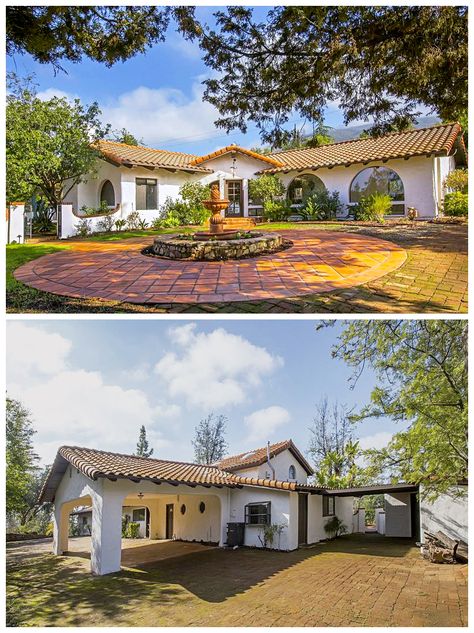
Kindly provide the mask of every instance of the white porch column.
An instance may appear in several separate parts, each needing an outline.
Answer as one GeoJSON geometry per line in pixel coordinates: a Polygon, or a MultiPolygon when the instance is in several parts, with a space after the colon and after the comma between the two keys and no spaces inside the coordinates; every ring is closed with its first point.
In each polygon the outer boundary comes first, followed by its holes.
{"type": "Polygon", "coordinates": [[[69,519],[70,508],[67,503],[65,503],[55,508],[53,515],[53,554],[60,555],[67,551],[68,547],[69,519]]]}
{"type": "Polygon", "coordinates": [[[91,539],[91,570],[93,574],[101,575],[121,571],[121,540],[122,524],[121,526],[123,496],[114,491],[104,487],[101,493],[96,493],[93,498],[92,528],[91,539]]]}
{"type": "Polygon", "coordinates": [[[224,494],[220,494],[219,496],[221,511],[221,525],[219,545],[221,548],[225,545],[227,538],[227,524],[230,520],[230,500],[231,490],[227,488],[224,494]]]}
{"type": "Polygon", "coordinates": [[[243,216],[248,218],[249,214],[249,199],[248,184],[249,180],[246,178],[242,180],[243,212],[243,216]]]}

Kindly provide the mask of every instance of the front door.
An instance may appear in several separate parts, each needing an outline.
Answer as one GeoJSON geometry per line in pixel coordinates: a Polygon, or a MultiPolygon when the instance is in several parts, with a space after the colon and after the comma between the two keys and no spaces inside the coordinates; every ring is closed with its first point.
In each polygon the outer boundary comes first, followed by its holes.
{"type": "Polygon", "coordinates": [[[166,539],[172,539],[173,537],[173,529],[174,525],[173,524],[174,504],[167,504],[166,507],[166,539]]]}
{"type": "Polygon", "coordinates": [[[298,499],[298,545],[302,545],[307,543],[307,534],[308,512],[308,494],[299,494],[298,499]]]}
{"type": "Polygon", "coordinates": [[[242,180],[225,180],[226,190],[226,198],[230,201],[228,206],[225,212],[226,217],[238,217],[243,215],[243,207],[242,184],[242,180]]]}

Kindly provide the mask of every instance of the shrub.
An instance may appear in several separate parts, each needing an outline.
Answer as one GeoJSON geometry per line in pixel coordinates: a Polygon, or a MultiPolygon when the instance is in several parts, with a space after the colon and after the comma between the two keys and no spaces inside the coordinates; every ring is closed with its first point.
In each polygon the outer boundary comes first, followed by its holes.
{"type": "Polygon", "coordinates": [[[119,219],[115,221],[115,225],[116,231],[119,231],[124,230],[127,224],[127,221],[124,219],[119,219]]]}
{"type": "Polygon", "coordinates": [[[179,191],[179,193],[182,199],[191,209],[196,208],[205,208],[202,203],[210,198],[210,185],[204,185],[199,182],[190,182],[182,185],[179,191]]]}
{"type": "Polygon", "coordinates": [[[122,515],[122,538],[126,538],[127,536],[128,527],[130,519],[128,515],[122,515]]]}
{"type": "Polygon", "coordinates": [[[370,221],[374,221],[383,223],[385,219],[385,215],[390,212],[392,205],[392,200],[388,194],[375,193],[360,200],[360,202],[353,206],[352,209],[355,220],[370,221]]]}
{"type": "Polygon", "coordinates": [[[305,206],[301,209],[298,210],[298,214],[303,216],[304,219],[309,220],[327,220],[336,218],[338,213],[342,212],[343,206],[339,198],[339,192],[335,191],[331,192],[331,193],[326,190],[317,191],[310,195],[306,200],[305,206]]]}
{"type": "Polygon", "coordinates": [[[347,528],[343,522],[336,516],[334,516],[326,522],[323,528],[330,538],[336,538],[341,535],[347,533],[347,528]]]}
{"type": "Polygon", "coordinates": [[[77,235],[81,237],[85,237],[90,234],[92,233],[92,225],[91,221],[84,218],[83,217],[74,227],[77,235]]]}
{"type": "Polygon", "coordinates": [[[285,202],[281,201],[268,201],[264,203],[263,211],[263,215],[266,220],[271,221],[284,221],[292,214],[293,210],[285,202]]]}
{"type": "Polygon", "coordinates": [[[285,187],[277,175],[266,175],[264,174],[255,179],[251,179],[248,183],[249,197],[253,202],[260,202],[263,206],[267,202],[272,202],[277,198],[284,195],[285,191],[285,187]]]}
{"type": "Polygon", "coordinates": [[[127,224],[127,228],[131,230],[135,230],[139,229],[141,220],[140,215],[137,211],[134,211],[129,214],[126,219],[127,224]]]}
{"type": "Polygon", "coordinates": [[[54,215],[54,209],[45,200],[40,199],[36,203],[33,213],[32,222],[33,233],[45,233],[53,231],[55,225],[52,219],[54,215]]]}
{"type": "Polygon", "coordinates": [[[448,174],[445,179],[443,184],[445,189],[454,192],[459,192],[463,194],[468,194],[468,169],[456,169],[448,174]]]}
{"type": "Polygon", "coordinates": [[[273,545],[274,539],[277,534],[280,539],[281,534],[287,525],[283,524],[272,524],[270,525],[265,525],[261,527],[261,532],[257,535],[260,542],[264,548],[268,547],[273,545]]]}
{"type": "Polygon", "coordinates": [[[98,229],[102,232],[110,232],[112,231],[115,224],[115,220],[112,216],[110,212],[102,218],[97,224],[98,229]]]}
{"type": "Polygon", "coordinates": [[[148,221],[143,218],[140,218],[138,222],[138,228],[141,230],[146,230],[148,227],[149,226],[148,221]]]}
{"type": "Polygon", "coordinates": [[[139,538],[139,530],[140,526],[139,523],[133,522],[129,522],[127,527],[126,536],[128,538],[132,538],[134,539],[139,538]]]}
{"type": "Polygon", "coordinates": [[[444,215],[449,216],[468,216],[468,194],[457,191],[455,192],[445,194],[443,206],[443,211],[444,215]]]}
{"type": "Polygon", "coordinates": [[[81,215],[85,216],[96,215],[103,215],[110,214],[112,211],[108,206],[106,201],[102,200],[98,207],[91,207],[84,205],[80,208],[81,215]]]}
{"type": "MultiPolygon", "coordinates": [[[[161,226],[167,228],[183,225],[202,225],[210,215],[210,211],[204,207],[201,203],[195,204],[185,200],[174,200],[168,197],[160,208],[160,214],[161,226]]],[[[187,183],[180,190],[180,193],[185,186],[199,183],[187,183]]],[[[185,195],[190,195],[188,191],[185,195]]],[[[194,193],[193,195],[198,195],[194,193]]]]}

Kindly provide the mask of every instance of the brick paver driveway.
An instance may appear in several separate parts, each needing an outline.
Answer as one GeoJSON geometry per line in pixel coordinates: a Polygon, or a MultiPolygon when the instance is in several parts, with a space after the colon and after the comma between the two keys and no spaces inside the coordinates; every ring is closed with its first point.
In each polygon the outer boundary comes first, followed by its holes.
{"type": "MultiPolygon", "coordinates": [[[[187,544],[165,543],[156,545],[156,562],[149,548],[147,556],[138,553],[141,547],[127,553],[129,566],[120,573],[104,577],[93,577],[88,573],[89,561],[81,556],[55,557],[46,553],[51,544],[10,546],[7,551],[8,577],[8,593],[18,605],[21,623],[36,626],[387,626],[467,626],[467,565],[432,565],[422,559],[417,548],[405,540],[366,535],[345,537],[288,553],[247,549],[225,550],[187,544]],[[163,554],[166,547],[175,548],[170,557],[163,554]]],[[[143,541],[143,548],[154,547],[143,541]]]]}
{"type": "Polygon", "coordinates": [[[98,246],[96,251],[55,253],[30,262],[19,268],[15,273],[17,279],[37,289],[57,294],[81,298],[97,298],[135,303],[216,303],[252,300],[280,299],[349,288],[372,281],[400,267],[406,259],[406,252],[394,243],[374,237],[327,231],[281,231],[285,237],[293,242],[293,246],[276,254],[223,262],[177,261],[143,255],[136,243],[131,250],[106,250],[98,246]]]}

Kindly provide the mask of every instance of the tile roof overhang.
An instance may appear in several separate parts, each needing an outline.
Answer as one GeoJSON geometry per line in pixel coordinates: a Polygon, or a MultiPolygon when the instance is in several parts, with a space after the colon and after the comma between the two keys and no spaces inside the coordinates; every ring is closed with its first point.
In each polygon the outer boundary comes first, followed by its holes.
{"type": "Polygon", "coordinates": [[[278,158],[268,155],[260,154],[251,150],[246,149],[236,145],[230,145],[203,156],[196,157],[189,163],[192,165],[199,165],[205,162],[229,153],[240,153],[273,166],[274,167],[282,167],[284,164],[278,158]]]}
{"type": "Polygon", "coordinates": [[[451,123],[387,134],[379,137],[371,137],[335,143],[314,148],[305,148],[278,152],[270,155],[283,163],[282,167],[268,168],[259,172],[270,174],[293,171],[316,170],[322,168],[333,168],[339,166],[348,166],[359,163],[366,164],[376,161],[386,162],[393,159],[407,159],[418,156],[443,156],[454,155],[457,163],[464,166],[467,162],[466,150],[462,137],[462,129],[459,123],[451,123]]]}
{"type": "Polygon", "coordinates": [[[39,502],[54,502],[56,491],[67,469],[70,464],[85,476],[92,480],[103,478],[113,481],[127,479],[137,483],[143,481],[159,484],[166,483],[176,486],[180,485],[224,488],[241,488],[246,485],[285,491],[296,491],[297,483],[236,475],[215,466],[139,457],[74,446],[63,446],[59,450],[39,496],[39,502]]]}
{"type": "MultiPolygon", "coordinates": [[[[255,450],[224,458],[214,465],[229,472],[234,472],[245,469],[264,464],[267,460],[267,447],[263,447],[255,450]]],[[[291,439],[270,445],[270,458],[288,449],[304,469],[308,475],[312,475],[314,470],[294,444],[291,439]]]]}
{"type": "Polygon", "coordinates": [[[103,159],[117,166],[123,166],[128,168],[139,167],[144,167],[152,171],[155,169],[164,169],[172,172],[177,171],[208,173],[213,171],[203,167],[192,165],[191,162],[195,158],[195,155],[154,149],[141,146],[133,146],[117,142],[102,140],[96,143],[94,147],[96,148],[103,159]]]}

